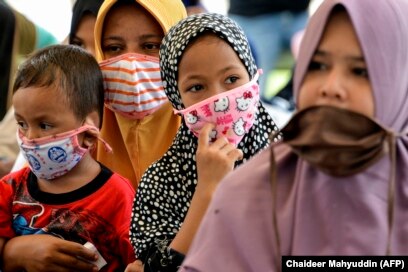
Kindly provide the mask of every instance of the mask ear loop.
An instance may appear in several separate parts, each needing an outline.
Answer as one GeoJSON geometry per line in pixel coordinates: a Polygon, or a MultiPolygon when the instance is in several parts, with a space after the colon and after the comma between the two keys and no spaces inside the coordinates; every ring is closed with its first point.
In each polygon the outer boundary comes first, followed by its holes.
{"type": "MultiPolygon", "coordinates": [[[[274,154],[273,145],[270,149],[271,154],[270,161],[270,165],[271,187],[273,207],[272,208],[272,215],[274,231],[276,242],[276,250],[275,259],[276,267],[276,271],[281,271],[281,256],[282,258],[281,249],[280,236],[278,224],[277,213],[277,171],[276,162],[274,154]]],[[[274,131],[270,136],[270,140],[274,139],[277,133],[277,132],[274,131]]]]}
{"type": "Polygon", "coordinates": [[[105,152],[109,153],[113,153],[113,151],[110,145],[103,139],[98,135],[97,138],[104,146],[104,148],[105,152]]]}
{"type": "MultiPolygon", "coordinates": [[[[109,153],[113,153],[111,146],[103,139],[100,137],[100,133],[99,129],[93,126],[88,125],[84,125],[84,132],[89,131],[89,133],[98,139],[104,146],[104,148],[105,152],[109,153]]],[[[91,149],[91,152],[97,146],[93,145],[91,149]]]]}
{"type": "Polygon", "coordinates": [[[394,208],[395,203],[396,173],[396,138],[393,134],[389,134],[388,139],[388,143],[390,151],[390,157],[391,165],[389,177],[389,182],[387,210],[388,218],[388,233],[386,253],[387,256],[391,254],[391,243],[394,218],[395,209],[394,208]]]}

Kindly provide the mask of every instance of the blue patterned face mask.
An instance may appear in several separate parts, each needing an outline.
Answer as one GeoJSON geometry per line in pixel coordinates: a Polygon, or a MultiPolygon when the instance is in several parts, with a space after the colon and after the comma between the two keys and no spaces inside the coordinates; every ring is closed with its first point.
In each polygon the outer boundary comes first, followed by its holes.
{"type": "MultiPolygon", "coordinates": [[[[55,135],[34,139],[29,139],[22,135],[21,131],[18,132],[18,137],[17,137],[20,149],[28,163],[33,173],[39,178],[48,180],[52,180],[65,174],[76,166],[88,149],[80,146],[77,135],[88,130],[93,130],[99,132],[97,128],[93,126],[86,125],[74,130],[55,135]]],[[[111,148],[104,142],[108,150],[111,148]]]]}

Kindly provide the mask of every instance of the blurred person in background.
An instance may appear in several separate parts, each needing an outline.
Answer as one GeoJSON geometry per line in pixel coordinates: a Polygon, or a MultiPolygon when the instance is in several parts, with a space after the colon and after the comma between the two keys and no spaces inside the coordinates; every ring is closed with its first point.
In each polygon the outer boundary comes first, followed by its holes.
{"type": "Polygon", "coordinates": [[[310,0],[230,0],[230,6],[227,14],[236,21],[243,28],[256,52],[257,56],[257,65],[264,70],[265,76],[260,78],[261,98],[263,101],[268,102],[267,85],[268,73],[273,70],[281,54],[286,50],[290,50],[290,43],[293,35],[304,28],[308,17],[307,10],[310,0]]]}
{"type": "Polygon", "coordinates": [[[183,0],[183,4],[185,5],[187,12],[188,15],[196,14],[201,13],[207,12],[206,8],[203,6],[200,0],[183,0]]]}
{"type": "Polygon", "coordinates": [[[70,31],[68,39],[70,44],[76,45],[82,47],[94,56],[95,56],[94,26],[95,26],[96,19],[99,9],[103,2],[103,0],[77,0],[73,7],[73,11],[70,31]]]}
{"type": "Polygon", "coordinates": [[[11,7],[4,1],[0,1],[0,33],[3,33],[0,42],[0,121],[0,177],[10,172],[19,151],[16,138],[17,126],[14,117],[14,111],[11,105],[12,92],[11,91],[11,83],[18,65],[22,62],[27,55],[37,49],[57,42],[56,38],[47,31],[30,21],[22,14],[11,7]]]}

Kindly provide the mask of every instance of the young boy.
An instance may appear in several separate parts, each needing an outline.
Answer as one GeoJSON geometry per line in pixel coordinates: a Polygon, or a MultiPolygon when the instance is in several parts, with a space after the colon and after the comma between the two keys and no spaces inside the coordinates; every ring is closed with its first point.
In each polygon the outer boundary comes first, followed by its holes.
{"type": "Polygon", "coordinates": [[[13,103],[15,110],[15,117],[19,127],[18,138],[21,151],[29,163],[29,167],[5,176],[0,182],[0,251],[3,261],[3,270],[58,271],[65,269],[79,271],[91,271],[101,267],[98,263],[105,260],[107,264],[103,266],[101,271],[112,271],[123,270],[127,263],[134,261],[134,255],[128,236],[132,202],[135,192],[129,181],[111,171],[91,157],[90,152],[99,137],[103,108],[103,86],[102,75],[96,60],[83,49],[69,45],[55,45],[38,51],[24,62],[17,73],[13,89],[13,103]],[[45,244],[44,250],[33,255],[28,252],[34,249],[13,247],[18,239],[28,239],[33,243],[45,244]],[[23,250],[18,259],[8,256],[9,251],[23,250]],[[50,262],[40,262],[24,256],[33,256],[41,260],[48,253],[50,262]],[[97,250],[89,250],[82,245],[92,243],[97,250]]]}

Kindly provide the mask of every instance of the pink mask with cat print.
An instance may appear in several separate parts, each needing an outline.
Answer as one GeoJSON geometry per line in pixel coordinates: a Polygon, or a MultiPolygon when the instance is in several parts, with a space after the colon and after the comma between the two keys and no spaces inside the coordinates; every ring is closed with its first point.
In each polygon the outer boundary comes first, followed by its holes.
{"type": "Polygon", "coordinates": [[[179,113],[183,115],[186,124],[196,137],[206,123],[211,123],[216,125],[210,135],[211,141],[215,141],[219,137],[223,136],[227,138],[229,142],[237,146],[244,136],[252,126],[254,122],[257,109],[259,102],[259,86],[257,82],[260,73],[263,71],[258,69],[258,72],[251,81],[239,87],[208,98],[183,110],[175,110],[175,113],[179,113]]]}

